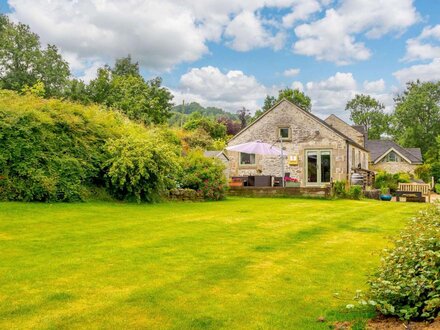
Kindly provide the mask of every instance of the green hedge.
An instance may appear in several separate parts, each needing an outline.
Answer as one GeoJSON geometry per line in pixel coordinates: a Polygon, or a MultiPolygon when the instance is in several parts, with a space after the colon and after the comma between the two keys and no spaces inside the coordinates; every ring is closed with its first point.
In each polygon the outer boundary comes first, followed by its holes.
{"type": "Polygon", "coordinates": [[[176,141],[164,137],[163,132],[147,129],[143,125],[135,124],[116,112],[96,106],[86,106],[59,100],[44,100],[31,95],[22,96],[10,91],[0,90],[0,200],[46,201],[73,201],[84,200],[97,187],[105,187],[118,199],[152,200],[171,184],[173,176],[172,171],[178,171],[178,158],[180,151],[176,141]]]}

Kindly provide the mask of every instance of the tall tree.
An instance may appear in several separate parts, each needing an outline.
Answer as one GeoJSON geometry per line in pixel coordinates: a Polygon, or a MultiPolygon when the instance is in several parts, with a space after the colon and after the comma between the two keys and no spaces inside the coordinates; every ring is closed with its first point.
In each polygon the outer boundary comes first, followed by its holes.
{"type": "Polygon", "coordinates": [[[105,105],[119,109],[127,115],[131,119],[139,121],[149,125],[151,123],[158,124],[164,123],[168,118],[173,105],[171,101],[173,97],[167,88],[161,87],[161,79],[157,78],[147,81],[140,76],[113,76],[110,83],[110,87],[105,101],[105,105]]]}
{"type": "Polygon", "coordinates": [[[277,98],[273,96],[267,95],[264,101],[263,107],[259,110],[257,110],[251,120],[254,121],[259,117],[265,112],[271,108],[278,102],[285,98],[299,107],[304,110],[311,112],[311,99],[306,95],[302,92],[297,89],[285,88],[286,89],[279,90],[277,98]]]}
{"type": "Polygon", "coordinates": [[[268,110],[274,106],[277,101],[277,99],[273,96],[267,95],[264,101],[264,104],[261,110],[264,112],[268,110]]]}
{"type": "Polygon", "coordinates": [[[68,63],[63,59],[56,46],[52,45],[48,45],[47,48],[41,51],[41,56],[38,63],[38,79],[44,84],[47,97],[60,97],[64,95],[69,84],[70,69],[68,63]]]}
{"type": "Polygon", "coordinates": [[[277,102],[281,101],[284,98],[288,100],[296,105],[302,109],[307,111],[310,112],[311,110],[311,101],[310,97],[309,97],[299,90],[297,89],[286,88],[279,91],[277,102]]]}
{"type": "Polygon", "coordinates": [[[116,59],[115,65],[114,66],[112,70],[112,75],[128,76],[132,75],[133,76],[140,76],[139,63],[137,62],[133,63],[132,60],[130,53],[127,57],[120,58],[116,59]]]}
{"type": "Polygon", "coordinates": [[[184,128],[191,131],[198,130],[202,129],[209,134],[211,138],[216,139],[225,139],[227,132],[226,125],[223,123],[203,116],[198,112],[193,112],[189,117],[188,121],[185,123],[184,128]]]}
{"type": "Polygon", "coordinates": [[[97,76],[95,79],[91,80],[87,88],[91,101],[96,103],[103,104],[107,104],[107,99],[109,96],[111,85],[110,87],[112,77],[111,72],[111,68],[107,65],[101,68],[98,68],[97,72],[97,76]]]}
{"type": "Polygon", "coordinates": [[[244,129],[247,125],[250,119],[251,119],[250,112],[249,110],[244,107],[241,108],[243,109],[238,110],[237,113],[240,122],[241,128],[242,129],[244,129]]]}
{"type": "Polygon", "coordinates": [[[406,90],[395,98],[395,110],[393,115],[394,131],[395,136],[401,144],[407,147],[420,147],[424,155],[425,160],[435,160],[439,157],[436,143],[436,139],[440,134],[440,81],[434,82],[423,82],[418,81],[407,83],[406,90]]]}
{"type": "Polygon", "coordinates": [[[56,47],[52,45],[48,45],[46,49],[42,49],[40,43],[38,35],[32,32],[28,26],[20,23],[16,24],[12,23],[5,15],[0,15],[0,88],[2,88],[20,91],[27,86],[32,86],[40,81],[44,83],[45,87],[45,96],[49,97],[62,95],[68,83],[68,79],[70,75],[70,71],[67,62],[63,60],[56,47]]]}
{"type": "Polygon", "coordinates": [[[362,125],[366,127],[369,139],[380,139],[381,134],[386,133],[389,122],[389,117],[384,112],[384,105],[369,95],[357,94],[353,99],[347,102],[345,110],[350,111],[350,119],[357,125],[362,125]]]}
{"type": "Polygon", "coordinates": [[[152,123],[159,124],[166,122],[170,116],[172,107],[172,95],[167,88],[161,86],[162,81],[159,77],[146,81],[139,73],[139,67],[138,63],[132,63],[131,56],[117,59],[113,68],[108,65],[98,69],[96,78],[92,80],[87,88],[90,100],[94,102],[118,109],[124,113],[131,119],[148,124],[152,123]]]}

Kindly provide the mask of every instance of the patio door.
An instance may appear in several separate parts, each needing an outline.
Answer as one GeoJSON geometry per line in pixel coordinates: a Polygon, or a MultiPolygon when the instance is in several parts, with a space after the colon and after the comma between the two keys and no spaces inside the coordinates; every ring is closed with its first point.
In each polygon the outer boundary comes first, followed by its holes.
{"type": "Polygon", "coordinates": [[[328,150],[310,150],[306,152],[306,170],[307,184],[312,185],[318,185],[328,183],[330,183],[331,175],[331,152],[328,150]]]}

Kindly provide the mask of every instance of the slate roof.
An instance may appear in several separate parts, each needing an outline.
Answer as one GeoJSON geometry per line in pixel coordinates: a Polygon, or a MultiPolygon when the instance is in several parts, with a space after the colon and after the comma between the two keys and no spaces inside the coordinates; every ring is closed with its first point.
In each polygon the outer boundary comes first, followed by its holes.
{"type": "Polygon", "coordinates": [[[366,130],[365,126],[361,125],[352,125],[351,127],[353,128],[360,133],[364,135],[366,134],[366,130]]]}
{"type": "Polygon", "coordinates": [[[399,145],[391,140],[366,140],[365,144],[366,148],[370,153],[372,161],[375,162],[382,156],[383,156],[385,152],[392,148],[409,160],[414,164],[420,164],[423,162],[421,153],[420,148],[404,148],[399,145]]]}
{"type": "Polygon", "coordinates": [[[220,156],[222,156],[228,160],[230,159],[226,156],[222,150],[217,150],[215,151],[204,151],[204,155],[205,157],[216,158],[220,158],[220,156]]]}

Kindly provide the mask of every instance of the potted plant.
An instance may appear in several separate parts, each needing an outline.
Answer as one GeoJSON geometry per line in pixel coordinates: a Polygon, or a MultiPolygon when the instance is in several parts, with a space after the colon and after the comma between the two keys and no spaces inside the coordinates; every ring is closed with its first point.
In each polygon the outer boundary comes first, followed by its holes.
{"type": "Polygon", "coordinates": [[[392,197],[390,193],[389,194],[389,189],[387,187],[383,186],[382,186],[380,190],[381,190],[380,199],[380,200],[385,201],[391,201],[392,197]]]}
{"type": "Polygon", "coordinates": [[[285,187],[300,187],[300,183],[298,179],[297,178],[285,177],[284,178],[285,187]]]}

